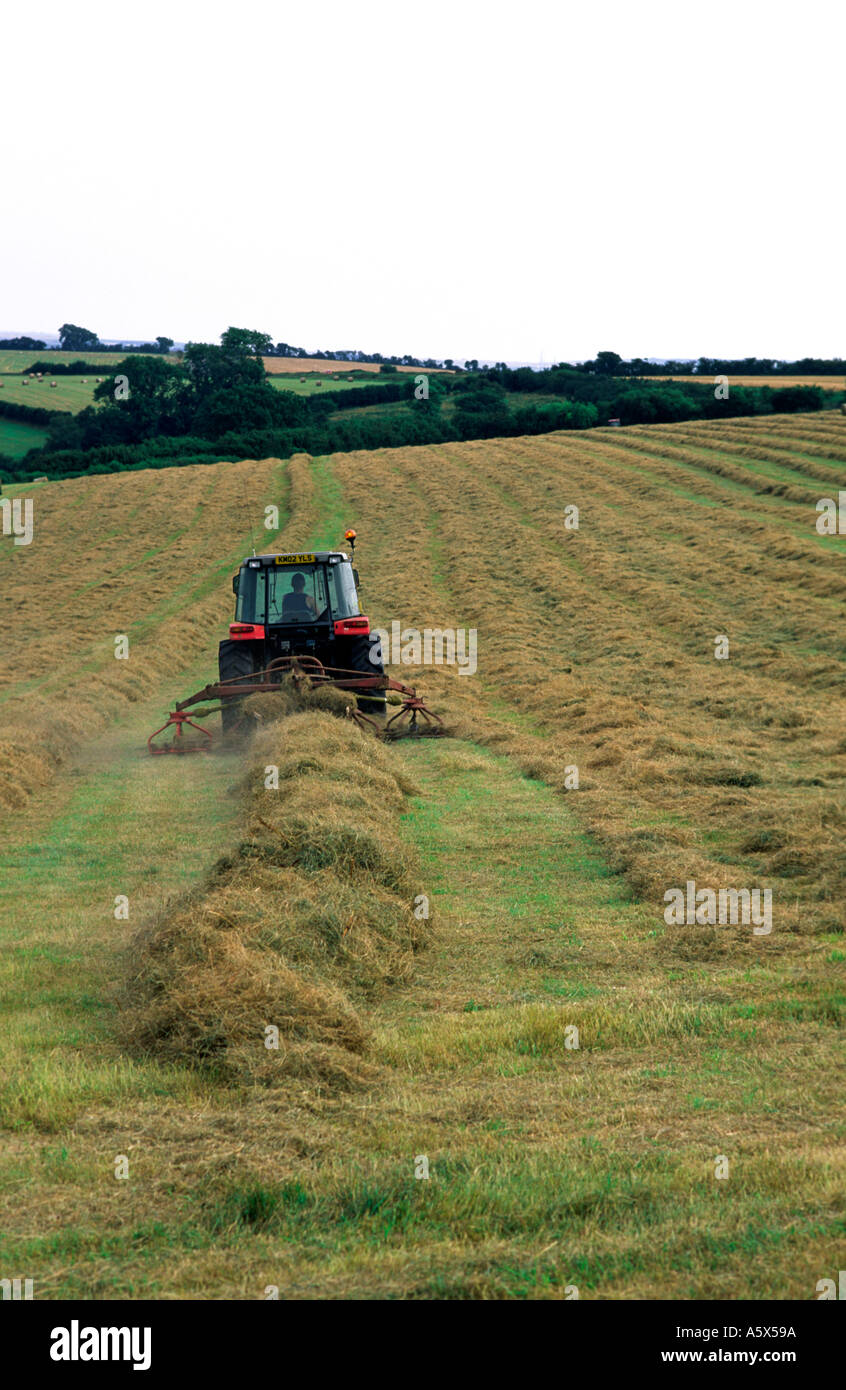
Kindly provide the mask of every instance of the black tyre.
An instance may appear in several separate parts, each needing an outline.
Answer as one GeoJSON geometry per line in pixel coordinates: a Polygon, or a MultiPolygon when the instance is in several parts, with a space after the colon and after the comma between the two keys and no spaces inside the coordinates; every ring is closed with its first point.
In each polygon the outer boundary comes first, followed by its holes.
{"type": "MultiPolygon", "coordinates": [[[[371,650],[379,640],[375,635],[355,637],[351,643],[348,658],[345,664],[354,670],[370,676],[384,676],[384,665],[381,659],[371,661],[371,650]]],[[[359,710],[363,713],[378,718],[385,719],[387,707],[385,692],[379,691],[372,695],[360,695],[356,697],[359,710]]]]}
{"type": "MultiPolygon", "coordinates": [[[[257,670],[252,642],[226,640],[219,644],[219,678],[221,683],[232,681],[240,677],[252,675],[257,670]]],[[[222,700],[222,733],[224,746],[231,745],[242,730],[241,700],[236,697],[229,697],[222,700]]]]}

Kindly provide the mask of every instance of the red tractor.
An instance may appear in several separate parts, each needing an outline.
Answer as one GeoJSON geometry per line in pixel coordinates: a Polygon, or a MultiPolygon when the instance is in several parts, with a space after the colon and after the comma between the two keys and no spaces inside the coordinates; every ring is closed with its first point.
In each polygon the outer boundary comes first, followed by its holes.
{"type": "MultiPolygon", "coordinates": [[[[247,695],[277,691],[286,676],[314,687],[329,685],[351,693],[350,716],[384,738],[444,733],[443,723],[412,689],[386,676],[378,635],[371,632],[369,619],[359,611],[357,571],[345,551],[317,551],[313,552],[254,555],[244,560],[232,581],[237,607],[228,637],[219,644],[219,680],[176,705],[165,724],[147,740],[151,754],[207,751],[213,745],[213,735],[191,717],[191,713],[205,717],[220,708],[224,742],[233,742],[243,726],[242,702],[247,695]],[[390,691],[401,708],[388,720],[386,707],[390,691]],[[153,740],[171,726],[175,726],[172,740],[157,744],[153,740]],[[193,708],[206,701],[220,702],[212,709],[193,708]],[[201,737],[183,737],[188,727],[201,737]]],[[[348,531],[345,536],[354,552],[355,531],[348,531]]]]}
{"type": "MultiPolygon", "coordinates": [[[[378,636],[371,633],[369,619],[361,614],[358,597],[358,573],[344,551],[320,551],[307,553],[257,555],[244,560],[233,580],[233,590],[237,596],[235,619],[219,649],[219,677],[221,686],[250,681],[258,672],[290,669],[293,658],[304,658],[302,670],[317,672],[316,661],[326,670],[384,678],[384,668],[378,636]]],[[[360,711],[377,719],[386,717],[386,690],[381,686],[355,693],[360,711]]],[[[224,736],[239,723],[238,697],[223,697],[222,721],[224,736]]]]}

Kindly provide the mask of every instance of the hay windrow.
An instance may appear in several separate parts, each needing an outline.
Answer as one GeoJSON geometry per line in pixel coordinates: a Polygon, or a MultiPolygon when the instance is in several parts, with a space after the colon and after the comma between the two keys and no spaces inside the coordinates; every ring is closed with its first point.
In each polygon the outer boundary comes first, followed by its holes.
{"type": "Polygon", "coordinates": [[[354,725],[319,711],[296,713],[259,731],[250,746],[251,770],[246,778],[243,838],[231,853],[217,862],[201,886],[169,906],[133,943],[131,975],[124,998],[123,1033],[132,1049],[194,1064],[212,1064],[229,1078],[269,1083],[294,1075],[344,1086],[367,1077],[368,1030],[359,1010],[390,987],[409,981],[427,923],[415,919],[412,902],[420,889],[413,859],[398,830],[408,786],[393,768],[393,755],[354,725]],[[279,1029],[279,1049],[264,1045],[269,1025],[279,1029]]]}
{"type": "Polygon", "coordinates": [[[240,555],[232,523],[283,490],[288,505],[284,526],[269,545],[298,544],[314,524],[313,484],[305,455],[282,462],[271,459],[100,475],[55,482],[37,496],[34,544],[21,548],[3,572],[3,595],[16,620],[9,631],[0,670],[0,702],[3,708],[0,744],[0,817],[19,811],[54,774],[131,705],[157,694],[162,714],[191,690],[183,684],[186,666],[203,661],[212,679],[218,642],[232,614],[231,571],[249,547],[245,537],[240,555]],[[116,661],[113,637],[121,632],[130,638],[130,658],[116,661]]]}

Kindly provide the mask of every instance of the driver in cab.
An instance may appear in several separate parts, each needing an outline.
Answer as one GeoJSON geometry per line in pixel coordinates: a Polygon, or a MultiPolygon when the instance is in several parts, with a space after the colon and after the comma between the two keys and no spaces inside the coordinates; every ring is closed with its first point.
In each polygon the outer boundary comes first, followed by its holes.
{"type": "Polygon", "coordinates": [[[300,618],[310,620],[316,618],[316,606],[314,598],[310,595],[305,593],[305,576],[299,572],[293,575],[291,583],[293,590],[283,597],[282,611],[283,617],[294,618],[300,618]]]}

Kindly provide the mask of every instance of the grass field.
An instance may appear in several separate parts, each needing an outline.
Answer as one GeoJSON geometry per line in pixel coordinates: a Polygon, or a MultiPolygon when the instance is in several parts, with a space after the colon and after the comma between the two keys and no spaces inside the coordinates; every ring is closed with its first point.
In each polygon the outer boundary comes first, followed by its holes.
{"type": "MultiPolygon", "coordinates": [[[[103,370],[86,378],[73,376],[44,377],[40,380],[27,377],[0,365],[0,399],[50,410],[76,412],[93,403],[93,394],[98,381],[105,379],[103,370]]],[[[311,370],[302,381],[302,374],[270,373],[271,384],[278,389],[287,390],[299,395],[311,395],[325,389],[350,391],[375,382],[371,372],[366,376],[354,375],[351,381],[348,374],[324,373],[311,370]]],[[[379,381],[390,381],[386,376],[379,381]]],[[[114,369],[114,359],[110,365],[114,369]]]]}
{"type": "MultiPolygon", "coordinates": [[[[336,408],[332,415],[333,422],[348,420],[365,420],[384,419],[400,416],[406,416],[413,403],[406,400],[378,403],[365,406],[355,406],[353,396],[349,407],[336,408]]],[[[448,397],[444,409],[445,414],[452,413],[448,410],[452,403],[448,397]]]]}
{"type": "MultiPolygon", "coordinates": [[[[34,543],[0,551],[4,588],[14,613],[0,686],[0,807],[6,807],[2,919],[0,1265],[35,1280],[36,1296],[262,1298],[271,1284],[285,1297],[522,1298],[699,1298],[814,1299],[816,1283],[844,1266],[843,1122],[834,1098],[842,1051],[846,719],[846,537],[817,534],[815,502],[844,486],[846,419],[819,415],[620,429],[82,479],[33,487],[34,543]],[[424,947],[396,978],[350,995],[365,1048],[347,1085],[318,1070],[243,1081],[125,1046],[119,1005],[133,932],[256,832],[238,783],[252,755],[146,760],[139,750],[167,707],[214,675],[214,647],[231,614],[230,571],[256,538],[266,549],[334,545],[355,525],[363,604],[373,623],[478,629],[478,673],[399,666],[449,720],[455,738],[389,748],[384,757],[408,790],[399,830],[433,913],[424,947]],[[698,887],[770,887],[774,930],[664,924],[663,893],[694,878],[698,887]],[[262,529],[268,502],[280,506],[280,534],[262,529]],[[130,660],[114,660],[114,634],[130,635],[130,660]],[[130,921],[114,920],[115,894],[129,896],[130,921]],[[579,506],[579,530],[563,525],[568,504],[579,506]],[[717,636],[729,637],[728,660],[714,659],[717,636]],[[129,1158],[129,1180],[115,1180],[117,1156],[129,1158]]],[[[367,736],[340,726],[337,769],[300,715],[276,755],[308,805],[308,778],[335,774],[352,817],[357,792],[340,747],[367,761],[367,736]]],[[[347,989],[343,947],[332,947],[318,974],[347,989]]],[[[316,867],[287,899],[292,913],[323,882],[316,867]]],[[[285,892],[287,870],[266,869],[268,892],[285,892]]],[[[343,933],[363,930],[354,911],[343,933]]]]}
{"type": "MultiPolygon", "coordinates": [[[[62,376],[39,380],[10,373],[0,376],[0,399],[57,411],[62,410],[76,412],[93,403],[93,396],[98,380],[105,379],[101,371],[99,376],[92,374],[89,378],[62,376]],[[55,387],[50,384],[51,380],[56,382],[55,387]]],[[[273,386],[300,395],[311,395],[323,389],[351,391],[369,383],[365,378],[355,377],[351,382],[346,375],[339,380],[325,374],[311,373],[302,381],[299,376],[278,375],[269,377],[273,386]]]]}
{"type": "Polygon", "coordinates": [[[349,375],[329,374],[312,372],[303,379],[301,375],[282,373],[270,374],[271,383],[275,388],[290,391],[300,395],[310,395],[325,388],[332,391],[339,390],[353,390],[358,387],[376,384],[371,380],[356,375],[350,380],[349,375]]]}
{"type": "Polygon", "coordinates": [[[93,394],[99,380],[105,379],[92,374],[89,378],[72,376],[44,377],[40,380],[16,374],[0,375],[0,402],[4,401],[36,407],[52,411],[65,411],[76,412],[93,403],[93,394]]]}
{"type": "MultiPolygon", "coordinates": [[[[773,376],[733,375],[729,375],[729,384],[739,386],[765,386],[775,388],[782,388],[796,386],[819,386],[831,391],[843,391],[846,387],[846,380],[841,377],[821,375],[801,376],[773,376]]],[[[680,382],[710,380],[710,378],[685,375],[671,376],[656,375],[643,378],[647,380],[675,380],[680,382]]]]}
{"type": "Polygon", "coordinates": [[[46,432],[28,423],[10,420],[0,417],[0,453],[16,459],[21,458],[32,448],[41,446],[47,438],[46,432]]]}
{"type": "MultiPolygon", "coordinates": [[[[114,368],[117,362],[121,360],[123,355],[119,353],[77,352],[67,352],[59,350],[24,351],[0,349],[0,373],[23,372],[37,361],[47,361],[59,364],[67,364],[80,360],[102,368],[114,368]]],[[[151,355],[149,354],[127,354],[131,355],[151,355]]]]}

